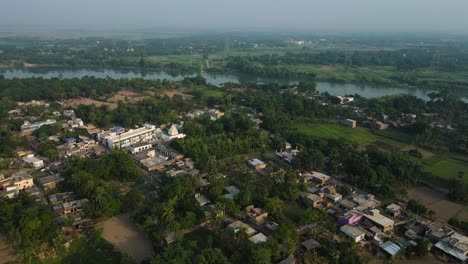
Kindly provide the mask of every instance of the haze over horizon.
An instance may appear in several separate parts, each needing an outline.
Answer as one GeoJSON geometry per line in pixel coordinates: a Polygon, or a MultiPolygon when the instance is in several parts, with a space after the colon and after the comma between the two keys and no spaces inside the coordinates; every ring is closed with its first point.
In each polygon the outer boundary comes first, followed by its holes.
{"type": "Polygon", "coordinates": [[[101,0],[97,1],[87,0],[76,1],[58,0],[20,0],[2,3],[0,11],[0,29],[14,31],[15,26],[32,26],[45,30],[52,28],[80,28],[93,30],[101,28],[114,29],[125,29],[141,27],[209,29],[278,29],[354,31],[369,32],[427,32],[468,33],[468,1],[464,0],[441,1],[437,0],[400,0],[386,1],[364,0],[331,0],[327,1],[307,0],[272,1],[264,0],[249,1],[245,0],[227,1],[211,0],[187,1],[136,0],[132,1],[118,0],[101,0]]]}

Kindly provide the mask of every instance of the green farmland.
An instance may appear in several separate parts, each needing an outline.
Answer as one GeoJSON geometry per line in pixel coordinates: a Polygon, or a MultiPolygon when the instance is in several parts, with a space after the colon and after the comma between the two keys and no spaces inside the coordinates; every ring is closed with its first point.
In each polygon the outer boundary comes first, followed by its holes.
{"type": "Polygon", "coordinates": [[[377,140],[399,147],[403,147],[403,144],[387,138],[377,135],[366,129],[358,127],[352,128],[343,125],[337,124],[326,124],[306,122],[298,122],[293,125],[293,128],[297,130],[301,134],[313,137],[327,139],[334,139],[345,138],[355,142],[362,145],[368,144],[377,140]]]}
{"type": "Polygon", "coordinates": [[[444,179],[448,179],[457,178],[461,179],[462,181],[468,184],[468,161],[459,159],[453,156],[447,157],[435,157],[434,159],[430,159],[425,161],[425,166],[426,170],[432,174],[444,179]]]}

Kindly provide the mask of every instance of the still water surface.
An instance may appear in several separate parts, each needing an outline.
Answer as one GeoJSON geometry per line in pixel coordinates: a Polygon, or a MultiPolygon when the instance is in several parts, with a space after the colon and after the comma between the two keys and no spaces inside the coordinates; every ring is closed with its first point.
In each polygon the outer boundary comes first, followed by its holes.
{"type": "MultiPolygon", "coordinates": [[[[140,78],[154,80],[182,80],[184,77],[195,76],[195,73],[191,74],[172,74],[165,72],[144,72],[130,71],[111,69],[61,69],[39,68],[33,68],[31,69],[6,69],[0,70],[0,74],[8,79],[17,78],[28,78],[33,77],[52,78],[56,77],[65,78],[80,78],[86,76],[92,76],[98,78],[140,78]]],[[[410,87],[412,88],[395,88],[372,85],[362,85],[343,83],[317,82],[317,91],[322,92],[327,92],[333,95],[360,94],[362,96],[368,98],[378,97],[387,95],[404,94],[410,94],[422,99],[427,100],[428,98],[427,94],[432,90],[410,87]]],[[[220,85],[227,82],[233,82],[235,83],[249,81],[265,82],[275,81],[281,83],[294,83],[295,80],[261,78],[255,76],[214,73],[202,73],[209,83],[216,85],[220,85]]],[[[468,101],[468,91],[461,91],[460,96],[464,101],[468,101]]]]}

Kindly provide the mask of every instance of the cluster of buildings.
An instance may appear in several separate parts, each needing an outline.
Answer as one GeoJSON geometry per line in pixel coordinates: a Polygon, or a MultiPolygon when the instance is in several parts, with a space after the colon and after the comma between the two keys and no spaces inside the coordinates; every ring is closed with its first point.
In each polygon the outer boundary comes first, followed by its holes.
{"type": "Polygon", "coordinates": [[[47,196],[49,203],[52,207],[56,217],[54,221],[58,224],[65,224],[68,219],[72,227],[79,228],[90,223],[92,221],[86,217],[85,207],[89,200],[85,198],[83,199],[75,199],[73,192],[65,192],[63,193],[59,193],[47,196]]]}
{"type": "Polygon", "coordinates": [[[307,185],[307,192],[302,193],[301,196],[306,205],[324,211],[336,217],[340,226],[339,230],[345,236],[357,243],[371,244],[378,247],[390,257],[394,257],[403,250],[411,246],[416,246],[419,240],[425,238],[430,241],[430,248],[437,250],[458,261],[465,262],[468,258],[468,237],[456,232],[447,225],[418,216],[412,220],[405,212],[405,203],[393,203],[385,205],[371,194],[355,191],[345,196],[336,192],[336,186],[344,183],[337,182],[329,176],[319,172],[301,173],[303,180],[307,185]],[[397,226],[402,226],[397,230],[395,230],[397,226]]]}
{"type": "Polygon", "coordinates": [[[55,174],[41,177],[37,180],[39,187],[35,185],[33,178],[29,172],[25,171],[21,171],[11,175],[10,177],[4,178],[0,181],[0,196],[6,197],[11,199],[17,196],[20,192],[24,192],[32,196],[39,202],[44,202],[43,198],[43,194],[48,192],[54,190],[60,182],[64,180],[59,174],[55,174]]]}
{"type": "Polygon", "coordinates": [[[210,108],[212,109],[194,110],[184,114],[184,116],[190,119],[198,118],[203,116],[207,116],[213,121],[214,121],[222,117],[225,113],[218,108],[210,108]]]}
{"type": "Polygon", "coordinates": [[[24,191],[33,187],[34,185],[33,179],[30,174],[24,171],[20,172],[18,172],[12,175],[10,176],[12,177],[4,178],[0,183],[1,195],[5,197],[12,198],[13,198],[18,195],[20,191],[24,191]]]}
{"type": "Polygon", "coordinates": [[[78,138],[69,138],[65,139],[65,144],[63,144],[56,146],[57,153],[59,158],[62,159],[68,158],[72,156],[81,157],[83,158],[92,156],[93,155],[99,155],[104,151],[95,140],[91,138],[83,136],[79,136],[78,138]]]}
{"type": "Polygon", "coordinates": [[[47,119],[44,121],[31,122],[27,120],[24,121],[23,125],[21,125],[21,131],[25,133],[33,132],[34,131],[45,125],[52,125],[56,123],[56,120],[54,119],[47,119]]]}
{"type": "Polygon", "coordinates": [[[275,151],[275,154],[282,160],[288,162],[286,163],[291,163],[300,151],[297,147],[294,149],[293,149],[291,144],[287,142],[285,143],[285,147],[284,151],[282,148],[280,151],[275,151]]]}
{"type": "Polygon", "coordinates": [[[243,230],[249,238],[249,240],[256,244],[264,243],[267,241],[268,235],[277,229],[278,225],[275,223],[267,223],[268,212],[261,208],[256,208],[253,204],[245,208],[239,215],[240,220],[235,221],[227,225],[226,229],[235,234],[243,230]]]}

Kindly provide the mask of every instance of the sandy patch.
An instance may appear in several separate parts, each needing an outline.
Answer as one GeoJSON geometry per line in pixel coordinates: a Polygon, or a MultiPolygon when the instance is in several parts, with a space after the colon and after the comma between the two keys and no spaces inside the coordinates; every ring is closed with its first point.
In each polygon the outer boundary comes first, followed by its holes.
{"type": "Polygon", "coordinates": [[[127,90],[122,90],[118,92],[114,96],[108,99],[107,98],[107,102],[113,103],[117,103],[119,101],[129,102],[134,103],[142,100],[150,96],[148,95],[147,95],[131,91],[127,90]]]}
{"type": "Polygon", "coordinates": [[[25,63],[27,62],[23,63],[23,66],[26,68],[30,68],[39,67],[40,65],[39,64],[25,63]]]}
{"type": "Polygon", "coordinates": [[[1,233],[0,236],[0,264],[6,263],[10,261],[12,262],[16,260],[16,256],[14,251],[7,242],[5,238],[1,233]]]}
{"type": "Polygon", "coordinates": [[[102,235],[104,239],[105,239],[114,245],[119,250],[130,255],[139,263],[150,257],[153,253],[151,242],[144,234],[140,232],[130,218],[130,215],[127,213],[118,215],[100,223],[97,227],[101,227],[105,230],[102,235]]]}
{"type": "Polygon", "coordinates": [[[414,257],[416,258],[397,260],[393,263],[400,264],[441,264],[446,263],[439,260],[434,256],[429,255],[421,258],[414,257]]]}
{"type": "Polygon", "coordinates": [[[451,218],[457,216],[465,207],[461,204],[455,203],[447,200],[443,194],[427,187],[417,187],[409,190],[409,199],[413,199],[417,201],[425,206],[431,210],[435,212],[435,217],[438,219],[446,222],[451,218]]]}
{"type": "Polygon", "coordinates": [[[194,96],[184,93],[184,91],[178,90],[165,90],[163,93],[163,95],[167,95],[167,96],[172,98],[175,95],[181,95],[183,98],[188,99],[192,99],[194,96]]]}
{"type": "Polygon", "coordinates": [[[332,71],[335,71],[335,68],[331,66],[324,66],[320,67],[321,72],[322,71],[326,71],[328,72],[332,71]]]}
{"type": "Polygon", "coordinates": [[[99,107],[103,105],[106,105],[112,110],[117,108],[117,104],[100,101],[88,98],[79,98],[75,99],[70,99],[62,101],[61,100],[61,104],[67,107],[75,107],[79,105],[93,105],[93,104],[99,107]]]}

